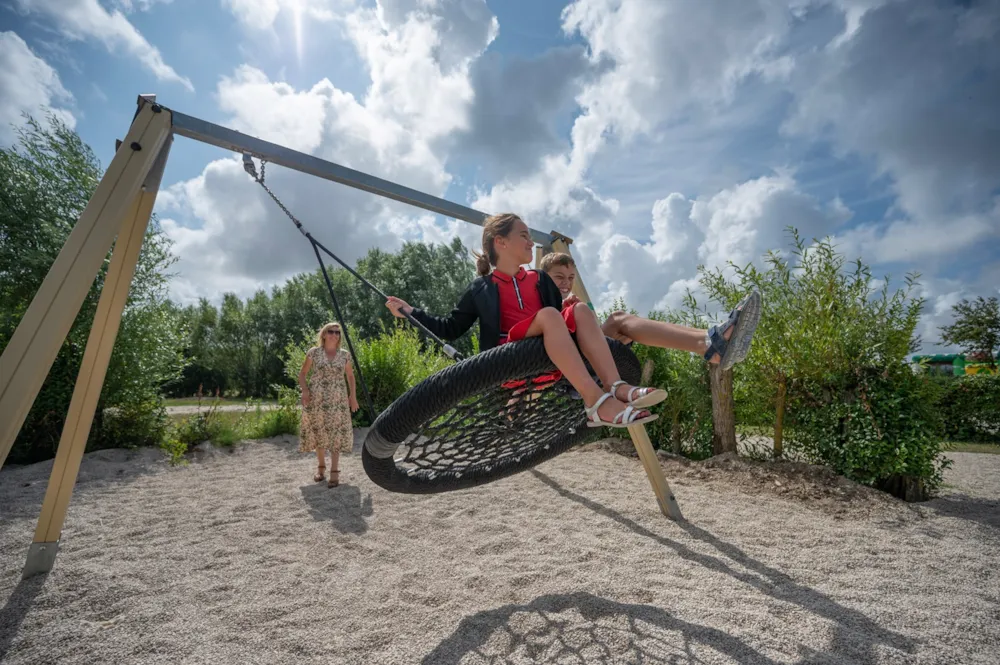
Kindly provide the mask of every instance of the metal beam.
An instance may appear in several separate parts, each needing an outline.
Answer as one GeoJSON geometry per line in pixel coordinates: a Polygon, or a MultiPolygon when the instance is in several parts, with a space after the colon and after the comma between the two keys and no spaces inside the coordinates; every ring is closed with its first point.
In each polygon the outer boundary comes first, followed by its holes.
{"type": "MultiPolygon", "coordinates": [[[[328,161],[169,109],[171,114],[174,133],[238,153],[251,155],[268,162],[345,185],[417,207],[437,214],[482,226],[487,214],[465,206],[355,170],[328,161]]],[[[529,229],[535,242],[545,247],[551,246],[552,238],[550,234],[533,229],[529,229]]]]}

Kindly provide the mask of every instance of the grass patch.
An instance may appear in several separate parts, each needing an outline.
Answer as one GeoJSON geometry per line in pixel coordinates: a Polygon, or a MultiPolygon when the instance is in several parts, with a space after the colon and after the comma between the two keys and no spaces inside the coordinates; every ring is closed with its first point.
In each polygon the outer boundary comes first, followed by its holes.
{"type": "Polygon", "coordinates": [[[231,446],[238,440],[268,438],[284,434],[297,434],[299,424],[298,395],[293,389],[281,393],[277,408],[263,409],[261,403],[247,403],[247,408],[240,411],[219,411],[221,399],[193,414],[173,414],[168,416],[170,425],[160,447],[170,455],[172,464],[186,464],[185,456],[191,449],[205,441],[211,441],[218,446],[231,446]]]}
{"type": "MultiPolygon", "coordinates": [[[[170,398],[164,399],[164,406],[169,407],[192,406],[201,406],[207,409],[214,405],[237,406],[246,404],[247,400],[243,398],[222,398],[206,397],[199,400],[193,397],[191,398],[170,398]]],[[[276,405],[278,402],[274,400],[265,400],[258,403],[269,405],[276,405]]]]}
{"type": "Polygon", "coordinates": [[[996,444],[990,444],[966,442],[945,442],[945,450],[949,452],[975,453],[990,454],[1000,454],[1000,445],[996,444]]]}

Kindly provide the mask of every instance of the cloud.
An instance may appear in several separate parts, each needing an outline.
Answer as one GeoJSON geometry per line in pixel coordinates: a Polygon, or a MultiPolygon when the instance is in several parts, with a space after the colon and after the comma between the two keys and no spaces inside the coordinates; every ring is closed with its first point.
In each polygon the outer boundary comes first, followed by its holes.
{"type": "Polygon", "coordinates": [[[344,10],[355,6],[354,0],[222,0],[222,5],[226,8],[246,27],[257,30],[270,30],[282,13],[287,13],[292,20],[298,21],[304,18],[325,22],[334,21],[344,10]]]}
{"type": "Polygon", "coordinates": [[[102,42],[109,51],[123,49],[137,59],[161,81],[179,83],[190,91],[194,90],[192,83],[165,63],[158,49],[149,43],[129,21],[120,10],[109,11],[100,5],[97,0],[16,0],[21,11],[27,14],[34,13],[44,14],[56,23],[63,35],[74,40],[92,39],[102,42]]]}
{"type": "Polygon", "coordinates": [[[858,18],[848,13],[847,37],[800,55],[790,86],[794,96],[793,110],[784,127],[787,136],[830,141],[841,155],[858,155],[872,162],[876,175],[889,177],[897,199],[887,218],[864,225],[854,234],[864,241],[873,261],[919,260],[934,254],[949,254],[1000,234],[1000,125],[997,120],[1000,103],[1000,7],[997,3],[939,3],[925,0],[907,2],[863,3],[864,12],[858,18]]]}
{"type": "MultiPolygon", "coordinates": [[[[496,34],[494,16],[479,11],[485,3],[458,0],[435,4],[413,3],[410,12],[400,3],[359,10],[341,18],[373,80],[360,100],[324,79],[306,90],[269,79],[263,72],[245,65],[220,81],[216,95],[229,127],[432,194],[443,195],[452,180],[434,144],[467,125],[467,106],[472,98],[468,69],[496,34]]],[[[211,163],[199,177],[171,186],[160,201],[165,230],[175,242],[180,261],[173,295],[187,302],[195,296],[218,297],[225,287],[243,294],[316,266],[311,248],[267,195],[246,176],[238,159],[224,159],[211,163]]],[[[273,167],[267,171],[266,183],[320,241],[347,263],[353,263],[371,247],[393,250],[406,240],[446,241],[459,232],[467,241],[474,238],[473,227],[463,222],[436,223],[434,217],[411,207],[324,180],[273,167]]]]}
{"type": "Polygon", "coordinates": [[[147,11],[157,4],[170,4],[174,0],[114,0],[114,4],[121,9],[128,13],[135,11],[147,11]]]}
{"type": "Polygon", "coordinates": [[[724,266],[730,261],[737,265],[755,263],[759,265],[764,254],[771,249],[782,250],[788,246],[787,226],[794,226],[805,239],[821,235],[825,230],[837,224],[839,211],[835,206],[825,205],[800,191],[794,179],[786,173],[750,180],[711,195],[692,200],[679,193],[673,193],[653,203],[649,241],[641,243],[621,233],[612,234],[600,245],[597,277],[608,284],[607,291],[596,298],[600,307],[608,307],[614,298],[623,298],[638,311],[680,307],[686,288],[699,293],[696,276],[699,263],[711,268],[724,266]]]}
{"type": "Polygon", "coordinates": [[[471,70],[471,83],[476,95],[469,110],[469,127],[452,137],[454,154],[474,159],[480,166],[482,177],[492,180],[522,176],[537,169],[543,156],[558,154],[568,149],[570,144],[558,133],[557,121],[569,122],[576,109],[575,96],[582,90],[582,86],[602,71],[588,60],[585,49],[579,45],[565,47],[554,47],[534,57],[506,57],[493,53],[487,53],[475,62],[471,70]]]}
{"type": "Polygon", "coordinates": [[[39,120],[43,120],[42,115],[51,112],[71,128],[75,126],[75,118],[68,109],[62,108],[56,104],[73,102],[72,95],[63,87],[57,72],[42,59],[36,56],[21,37],[13,32],[0,32],[0,144],[11,144],[15,139],[14,127],[22,126],[23,112],[27,112],[39,120]]]}

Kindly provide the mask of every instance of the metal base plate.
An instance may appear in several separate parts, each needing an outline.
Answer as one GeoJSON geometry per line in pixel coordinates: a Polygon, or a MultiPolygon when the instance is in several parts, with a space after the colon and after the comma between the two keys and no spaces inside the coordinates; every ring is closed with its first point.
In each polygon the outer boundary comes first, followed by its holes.
{"type": "Polygon", "coordinates": [[[36,542],[31,544],[28,554],[26,563],[22,575],[22,579],[27,579],[36,575],[50,572],[54,565],[55,559],[59,549],[59,541],[54,542],[36,542]]]}

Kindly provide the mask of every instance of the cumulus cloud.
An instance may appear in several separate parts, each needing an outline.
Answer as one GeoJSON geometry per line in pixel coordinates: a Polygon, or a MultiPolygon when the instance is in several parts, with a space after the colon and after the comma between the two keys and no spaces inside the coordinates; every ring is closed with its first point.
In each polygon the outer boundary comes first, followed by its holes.
{"type": "MultiPolygon", "coordinates": [[[[472,99],[468,78],[469,63],[483,51],[495,34],[495,17],[474,10],[484,3],[455,0],[430,7],[414,2],[412,11],[401,12],[401,4],[354,11],[342,19],[371,73],[372,83],[361,100],[324,79],[307,90],[269,79],[263,72],[245,65],[220,81],[217,95],[228,126],[440,197],[452,181],[433,143],[467,125],[463,104],[472,99]],[[468,29],[475,37],[449,42],[446,49],[443,37],[460,29],[468,29]]],[[[160,203],[166,218],[164,226],[182,258],[175,293],[178,298],[216,297],[227,284],[242,294],[316,265],[311,249],[277,207],[243,171],[239,159],[226,159],[211,163],[199,177],[171,186],[160,203]],[[215,274],[226,275],[223,281],[212,279],[215,274]]],[[[464,223],[437,224],[433,217],[375,195],[274,167],[267,174],[267,183],[323,244],[345,261],[354,262],[373,246],[391,250],[406,240],[449,240],[464,223]]]]}
{"type": "Polygon", "coordinates": [[[115,0],[114,4],[126,12],[141,11],[147,11],[157,4],[169,4],[173,2],[173,0],[115,0]]]}
{"type": "Polygon", "coordinates": [[[293,20],[309,19],[323,21],[332,21],[337,17],[340,11],[354,4],[349,0],[222,0],[222,4],[244,25],[252,29],[263,30],[270,29],[282,13],[290,14],[293,20]]]}
{"type": "Polygon", "coordinates": [[[24,111],[42,121],[42,116],[50,112],[71,127],[75,126],[75,119],[71,112],[59,104],[72,102],[72,96],[63,86],[56,71],[32,51],[23,39],[15,32],[0,32],[0,144],[11,144],[15,138],[14,128],[22,124],[24,111]]]}
{"type": "Polygon", "coordinates": [[[852,3],[847,14],[847,38],[835,40],[824,48],[802,53],[790,85],[796,100],[784,128],[788,135],[832,141],[841,154],[855,154],[871,160],[878,174],[888,177],[898,198],[887,219],[871,222],[855,231],[859,242],[867,245],[872,260],[890,262],[951,253],[1000,234],[1000,126],[996,109],[1000,108],[1000,4],[987,2],[947,4],[918,0],[912,2],[852,3]]]}
{"type": "Polygon", "coordinates": [[[680,306],[686,289],[698,292],[696,275],[698,264],[710,267],[724,266],[730,261],[738,266],[759,261],[765,252],[787,246],[786,228],[793,225],[805,239],[823,235],[824,231],[838,224],[838,210],[800,192],[794,179],[785,173],[748,181],[708,196],[692,200],[677,192],[654,202],[648,242],[641,243],[621,233],[612,234],[600,247],[597,277],[609,285],[598,300],[600,307],[608,307],[615,298],[623,298],[640,312],[680,306]]]}
{"type": "Polygon", "coordinates": [[[178,83],[191,91],[195,90],[190,80],[182,76],[166,63],[158,49],[148,42],[120,10],[108,11],[96,0],[14,0],[21,11],[27,14],[36,13],[44,15],[55,22],[64,36],[74,40],[92,39],[103,43],[108,50],[113,52],[122,49],[137,59],[161,81],[178,83]]]}
{"type": "MultiPolygon", "coordinates": [[[[613,63],[576,95],[581,112],[573,124],[569,145],[559,154],[547,155],[532,172],[504,179],[477,195],[476,204],[491,209],[499,204],[549,218],[553,226],[574,236],[591,294],[605,303],[624,294],[637,309],[678,303],[684,287],[692,285],[696,261],[713,265],[752,260],[768,249],[787,247],[783,228],[796,225],[806,237],[833,235],[841,250],[877,265],[922,262],[940,268],[979,243],[995,243],[1000,227],[997,184],[1000,180],[1000,138],[995,109],[1000,107],[1000,51],[994,47],[1000,25],[1000,7],[995,3],[898,2],[890,0],[826,0],[726,2],[575,0],[562,12],[565,32],[584,38],[591,60],[613,63]],[[710,131],[721,117],[760,126],[762,139],[832,147],[836,157],[870,159],[875,177],[889,180],[897,199],[883,218],[858,217],[840,197],[817,202],[795,180],[779,149],[760,148],[743,138],[742,153],[730,149],[710,131]],[[659,154],[642,167],[629,168],[621,177],[663,179],[651,224],[637,224],[634,201],[622,218],[619,203],[590,179],[595,163],[629,162],[638,147],[659,154]],[[704,139],[694,174],[671,141],[693,136],[704,139]],[[666,179],[676,175],[698,193],[673,189],[666,179]],[[740,111],[752,106],[755,118],[740,111]]],[[[733,126],[722,128],[731,142],[737,133],[733,126]]]]}

